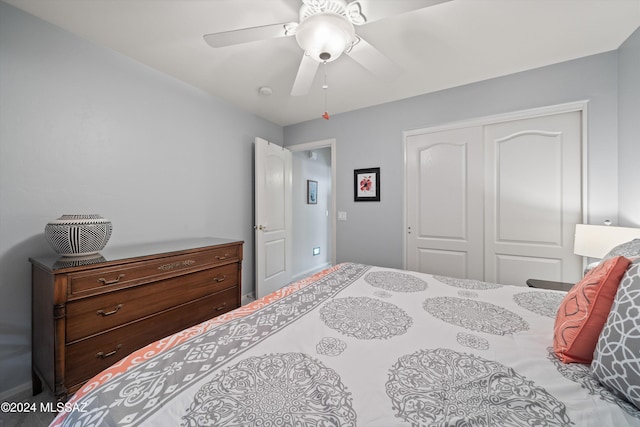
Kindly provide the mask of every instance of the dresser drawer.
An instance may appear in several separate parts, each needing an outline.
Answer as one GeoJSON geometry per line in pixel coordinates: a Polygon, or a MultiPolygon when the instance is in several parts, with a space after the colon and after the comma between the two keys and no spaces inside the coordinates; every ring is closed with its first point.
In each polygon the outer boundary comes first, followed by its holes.
{"type": "Polygon", "coordinates": [[[235,261],[239,261],[239,253],[240,247],[236,245],[200,252],[166,257],[148,261],[143,261],[132,263],[122,266],[98,268],[82,273],[73,273],[68,275],[68,292],[71,298],[75,296],[82,296],[100,293],[133,285],[152,281],[164,277],[169,277],[188,273],[192,271],[224,264],[235,261]]]}
{"type": "Polygon", "coordinates": [[[237,289],[231,288],[220,292],[157,314],[75,343],[66,346],[66,362],[65,371],[66,383],[71,387],[87,380],[123,357],[147,344],[231,310],[239,306],[237,289]]]}
{"type": "Polygon", "coordinates": [[[109,293],[72,301],[67,304],[67,318],[66,341],[71,342],[133,321],[150,315],[232,287],[236,293],[239,280],[238,264],[226,265],[143,285],[136,286],[109,293]]]}

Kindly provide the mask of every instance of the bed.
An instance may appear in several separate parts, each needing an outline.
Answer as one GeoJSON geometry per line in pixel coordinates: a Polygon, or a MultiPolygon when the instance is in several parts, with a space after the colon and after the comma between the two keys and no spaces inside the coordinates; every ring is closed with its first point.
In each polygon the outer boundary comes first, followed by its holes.
{"type": "Polygon", "coordinates": [[[469,426],[640,426],[640,409],[595,379],[588,364],[562,363],[553,351],[554,322],[558,308],[567,293],[438,276],[346,262],[288,286],[260,300],[156,342],[132,354],[93,378],[69,400],[52,425],[255,426],[388,426],[403,425],[469,426]]]}

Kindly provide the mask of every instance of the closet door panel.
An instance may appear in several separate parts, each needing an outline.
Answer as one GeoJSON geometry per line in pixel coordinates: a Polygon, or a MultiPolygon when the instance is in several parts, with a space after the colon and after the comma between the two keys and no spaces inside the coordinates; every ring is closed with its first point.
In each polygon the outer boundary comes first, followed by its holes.
{"type": "Polygon", "coordinates": [[[479,126],[448,131],[418,134],[407,137],[407,264],[407,269],[462,278],[482,279],[483,214],[482,177],[482,132],[479,126]]]}
{"type": "Polygon", "coordinates": [[[419,250],[418,271],[422,271],[433,272],[430,274],[435,274],[445,276],[463,278],[467,277],[468,265],[468,257],[466,252],[462,251],[451,251],[431,249],[424,248],[419,250]]]}
{"type": "Polygon", "coordinates": [[[494,184],[496,197],[496,241],[502,243],[537,243],[558,247],[562,245],[562,183],[563,179],[561,142],[559,134],[523,133],[509,136],[495,142],[495,151],[496,173],[494,184]]]}
{"type": "Polygon", "coordinates": [[[501,283],[517,283],[522,285],[522,278],[557,277],[562,277],[562,260],[536,257],[530,256],[518,256],[498,254],[495,256],[496,270],[496,276],[500,277],[501,283]]]}
{"type": "Polygon", "coordinates": [[[534,278],[569,282],[578,280],[581,269],[581,259],[573,254],[573,237],[575,224],[581,222],[581,112],[573,112],[487,125],[484,130],[486,183],[485,188],[485,280],[506,284],[523,285],[528,278],[534,278]]]}
{"type": "Polygon", "coordinates": [[[468,148],[466,144],[435,144],[419,151],[419,162],[418,187],[420,203],[420,214],[417,219],[418,223],[418,232],[420,237],[464,240],[467,235],[466,218],[469,214],[466,202],[468,189],[466,169],[468,148]]]}

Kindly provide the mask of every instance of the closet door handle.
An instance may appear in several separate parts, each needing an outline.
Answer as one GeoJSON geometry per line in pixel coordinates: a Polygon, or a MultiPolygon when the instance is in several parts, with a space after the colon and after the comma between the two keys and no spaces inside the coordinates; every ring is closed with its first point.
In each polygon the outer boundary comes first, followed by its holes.
{"type": "Polygon", "coordinates": [[[118,304],[112,311],[106,312],[103,310],[98,310],[96,313],[96,315],[100,315],[104,317],[112,315],[117,313],[124,305],[122,304],[118,304]]]}

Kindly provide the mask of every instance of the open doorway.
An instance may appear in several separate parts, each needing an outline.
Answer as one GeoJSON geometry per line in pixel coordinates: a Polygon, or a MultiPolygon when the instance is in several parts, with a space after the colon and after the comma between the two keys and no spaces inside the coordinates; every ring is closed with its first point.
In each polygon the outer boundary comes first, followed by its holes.
{"type": "Polygon", "coordinates": [[[336,178],[335,167],[335,139],[331,139],[290,146],[286,147],[293,153],[292,169],[293,239],[293,254],[292,265],[293,280],[298,280],[332,265],[336,262],[335,234],[336,224],[334,183],[336,178]]]}

